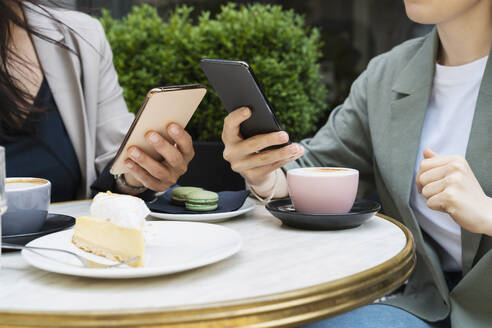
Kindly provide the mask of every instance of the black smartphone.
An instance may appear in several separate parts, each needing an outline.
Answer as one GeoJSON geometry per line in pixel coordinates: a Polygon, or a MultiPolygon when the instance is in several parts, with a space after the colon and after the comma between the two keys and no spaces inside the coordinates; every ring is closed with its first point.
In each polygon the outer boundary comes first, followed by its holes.
{"type": "MultiPolygon", "coordinates": [[[[242,61],[215,59],[202,59],[200,63],[201,67],[220,99],[225,108],[229,113],[241,107],[249,107],[252,112],[251,117],[240,125],[240,132],[243,138],[248,138],[256,135],[279,131],[283,130],[279,121],[274,112],[273,108],[265,96],[251,68],[246,62],[242,61]]],[[[279,148],[291,143],[290,140],[287,144],[273,146],[265,149],[279,148]]]]}

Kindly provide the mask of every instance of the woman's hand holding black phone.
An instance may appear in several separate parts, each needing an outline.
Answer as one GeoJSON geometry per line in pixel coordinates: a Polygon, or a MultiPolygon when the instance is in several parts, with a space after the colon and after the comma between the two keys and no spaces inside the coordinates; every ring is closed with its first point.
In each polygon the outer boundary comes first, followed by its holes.
{"type": "Polygon", "coordinates": [[[300,145],[293,143],[280,148],[262,151],[261,150],[268,147],[286,144],[289,140],[288,134],[283,131],[260,134],[244,140],[240,133],[240,124],[251,117],[251,109],[244,107],[232,112],[225,118],[222,136],[222,139],[225,145],[224,158],[231,164],[231,168],[243,176],[250,185],[254,186],[259,185],[268,178],[268,176],[277,169],[282,167],[286,164],[299,158],[304,154],[304,148],[300,145]]]}
{"type": "Polygon", "coordinates": [[[176,183],[179,177],[187,171],[188,164],[194,156],[194,151],[191,137],[182,127],[175,123],[171,123],[167,128],[168,135],[174,140],[175,146],[166,140],[160,133],[153,131],[149,131],[145,137],[147,141],[164,159],[163,161],[157,161],[136,146],[131,147],[128,152],[130,157],[125,160],[125,164],[129,171],[125,175],[125,179],[128,185],[136,187],[143,186],[155,191],[164,191],[176,183]]]}

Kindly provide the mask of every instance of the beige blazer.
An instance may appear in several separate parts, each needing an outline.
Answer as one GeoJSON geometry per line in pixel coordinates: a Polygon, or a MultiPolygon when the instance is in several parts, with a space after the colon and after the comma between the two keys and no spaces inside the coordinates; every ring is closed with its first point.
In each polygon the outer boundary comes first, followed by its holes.
{"type": "Polygon", "coordinates": [[[90,194],[90,186],[115,154],[134,117],[127,109],[112,60],[112,53],[103,29],[99,21],[83,13],[42,7],[47,11],[43,13],[36,7],[26,3],[25,13],[28,23],[42,34],[52,39],[63,43],[75,51],[75,53],[33,35],[33,41],[40,63],[77,156],[81,170],[82,184],[78,193],[78,198],[87,198],[90,194]],[[57,23],[46,17],[47,14],[64,24],[57,23]]]}
{"type": "MultiPolygon", "coordinates": [[[[302,142],[307,153],[297,161],[287,165],[286,169],[302,166],[336,166],[357,168],[360,172],[359,196],[363,196],[374,190],[378,190],[384,210],[387,214],[402,221],[412,232],[416,242],[417,262],[416,267],[401,297],[391,299],[387,302],[402,308],[430,321],[438,321],[451,315],[452,327],[492,327],[492,237],[473,233],[462,228],[462,254],[463,278],[453,290],[448,290],[439,258],[439,248],[421,231],[409,202],[410,198],[411,184],[415,183],[414,170],[421,132],[431,92],[438,46],[438,36],[435,30],[427,36],[405,42],[391,51],[375,58],[370,62],[365,72],[353,83],[350,94],[345,103],[334,110],[325,126],[313,137],[302,142]]],[[[466,158],[486,194],[492,198],[492,54],[490,55],[481,84],[466,154],[466,158]]]]}

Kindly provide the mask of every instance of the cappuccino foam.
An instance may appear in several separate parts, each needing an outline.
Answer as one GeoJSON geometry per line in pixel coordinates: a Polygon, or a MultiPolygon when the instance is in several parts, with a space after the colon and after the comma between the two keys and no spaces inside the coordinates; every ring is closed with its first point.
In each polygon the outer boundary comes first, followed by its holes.
{"type": "Polygon", "coordinates": [[[330,168],[315,168],[317,169],[312,169],[312,171],[317,172],[323,173],[334,172],[339,172],[350,171],[346,169],[330,168]]]}
{"type": "Polygon", "coordinates": [[[344,176],[357,174],[357,170],[345,168],[329,168],[318,167],[314,168],[300,168],[287,171],[291,174],[298,176],[315,176],[319,177],[328,176],[344,176]]]}
{"type": "Polygon", "coordinates": [[[47,183],[45,180],[39,179],[33,179],[27,180],[19,179],[15,179],[13,180],[7,180],[5,184],[5,189],[6,191],[28,189],[38,187],[47,183]]]}

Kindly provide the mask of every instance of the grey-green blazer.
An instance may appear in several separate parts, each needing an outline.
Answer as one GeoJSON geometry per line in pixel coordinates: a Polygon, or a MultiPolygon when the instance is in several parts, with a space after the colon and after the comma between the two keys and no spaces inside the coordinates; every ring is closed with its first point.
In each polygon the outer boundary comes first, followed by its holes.
{"type": "MultiPolygon", "coordinates": [[[[359,196],[363,197],[373,190],[378,190],[385,213],[403,222],[412,232],[416,242],[417,265],[405,289],[403,296],[391,299],[388,303],[402,308],[426,320],[435,321],[446,318],[451,312],[452,327],[492,327],[492,237],[473,233],[462,229],[462,260],[464,279],[450,292],[445,282],[436,247],[422,232],[409,204],[411,185],[414,181],[414,168],[424,119],[430,96],[439,41],[435,30],[425,37],[407,41],[390,51],[371,60],[367,68],[352,85],[351,92],[344,104],[334,109],[326,125],[312,138],[302,141],[307,153],[300,159],[286,166],[286,170],[300,166],[332,166],[353,167],[360,171],[359,196]]],[[[476,107],[466,158],[486,194],[492,197],[492,57],[490,55],[482,82],[476,107]]]]}

